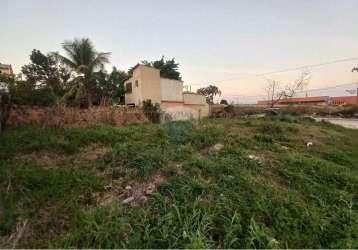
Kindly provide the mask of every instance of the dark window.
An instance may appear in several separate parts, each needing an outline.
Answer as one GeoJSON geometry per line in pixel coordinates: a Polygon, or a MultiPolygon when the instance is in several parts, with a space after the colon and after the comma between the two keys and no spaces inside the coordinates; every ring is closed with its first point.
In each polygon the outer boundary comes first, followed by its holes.
{"type": "Polygon", "coordinates": [[[130,82],[126,83],[126,93],[132,93],[132,84],[133,83],[130,82]]]}
{"type": "Polygon", "coordinates": [[[138,80],[135,80],[135,87],[138,87],[138,80]]]}

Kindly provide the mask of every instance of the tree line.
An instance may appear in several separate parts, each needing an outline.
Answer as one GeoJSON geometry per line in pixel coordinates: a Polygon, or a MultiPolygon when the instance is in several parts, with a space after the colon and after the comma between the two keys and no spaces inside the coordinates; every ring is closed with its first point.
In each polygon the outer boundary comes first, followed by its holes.
{"type": "MultiPolygon", "coordinates": [[[[91,107],[92,105],[109,104],[124,104],[125,87],[123,82],[131,75],[131,69],[127,71],[120,70],[115,67],[108,73],[105,69],[105,65],[110,62],[110,52],[98,52],[91,41],[87,38],[66,41],[62,43],[62,48],[65,53],[51,52],[45,54],[35,48],[30,55],[30,63],[21,67],[21,73],[16,77],[0,74],[0,82],[5,82],[8,86],[13,103],[23,105],[28,105],[49,106],[57,104],[63,104],[69,106],[91,107]]],[[[146,61],[142,61],[142,63],[159,69],[162,77],[173,79],[181,80],[181,76],[178,70],[179,64],[175,62],[175,59],[165,60],[164,56],[160,59],[152,62],[146,61]]]]}

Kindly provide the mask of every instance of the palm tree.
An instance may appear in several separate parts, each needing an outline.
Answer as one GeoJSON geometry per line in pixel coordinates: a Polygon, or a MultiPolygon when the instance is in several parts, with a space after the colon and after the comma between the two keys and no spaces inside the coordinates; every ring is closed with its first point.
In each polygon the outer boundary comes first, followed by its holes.
{"type": "Polygon", "coordinates": [[[86,96],[88,108],[92,106],[92,98],[94,94],[95,88],[95,82],[96,76],[99,71],[103,70],[105,63],[109,63],[109,59],[110,53],[97,52],[94,47],[91,41],[87,38],[83,38],[81,39],[75,39],[72,41],[66,41],[62,44],[62,48],[66,51],[67,57],[61,55],[56,52],[56,56],[68,67],[75,72],[75,77],[71,80],[72,86],[69,92],[74,92],[78,93],[82,93],[86,96]]]}

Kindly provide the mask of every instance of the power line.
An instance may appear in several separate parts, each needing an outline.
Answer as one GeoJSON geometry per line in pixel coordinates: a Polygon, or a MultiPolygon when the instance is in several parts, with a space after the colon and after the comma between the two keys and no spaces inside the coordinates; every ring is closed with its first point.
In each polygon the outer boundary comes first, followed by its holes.
{"type": "Polygon", "coordinates": [[[315,64],[306,65],[292,68],[288,68],[280,70],[265,72],[266,73],[252,74],[248,74],[251,76],[236,77],[219,80],[216,80],[204,83],[188,84],[192,86],[205,85],[213,83],[219,83],[234,80],[238,80],[254,78],[269,75],[278,73],[282,73],[291,71],[295,71],[303,69],[319,67],[327,65],[345,62],[354,61],[358,60],[358,57],[350,57],[352,58],[347,58],[331,61],[315,64]]]}
{"type": "MultiPolygon", "coordinates": [[[[332,89],[341,87],[346,86],[357,84],[358,83],[348,83],[344,84],[341,84],[327,87],[321,88],[310,89],[306,90],[298,91],[296,93],[312,92],[316,91],[320,91],[332,89]]],[[[267,95],[261,94],[263,95],[250,95],[232,94],[227,94],[222,96],[236,97],[251,98],[265,97],[267,95]]]]}

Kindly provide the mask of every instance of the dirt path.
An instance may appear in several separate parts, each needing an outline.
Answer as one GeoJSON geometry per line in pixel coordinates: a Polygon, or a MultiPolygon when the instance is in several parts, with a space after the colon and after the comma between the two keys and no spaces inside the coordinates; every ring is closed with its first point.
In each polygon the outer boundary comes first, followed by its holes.
{"type": "Polygon", "coordinates": [[[330,122],[334,124],[340,125],[344,127],[349,128],[358,129],[358,119],[340,118],[314,118],[318,121],[324,120],[330,122]]]}

